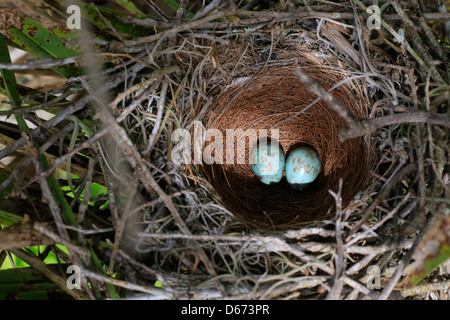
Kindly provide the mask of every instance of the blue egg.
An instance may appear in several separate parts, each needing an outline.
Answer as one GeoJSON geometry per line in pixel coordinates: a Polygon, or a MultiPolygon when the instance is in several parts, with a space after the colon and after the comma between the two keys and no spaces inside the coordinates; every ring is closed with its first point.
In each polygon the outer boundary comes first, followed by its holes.
{"type": "Polygon", "coordinates": [[[268,185],[278,183],[282,179],[284,171],[285,163],[285,158],[283,152],[278,144],[257,144],[252,150],[250,154],[250,159],[251,167],[254,173],[259,180],[263,183],[268,185]]]}
{"type": "Polygon", "coordinates": [[[288,182],[290,186],[294,189],[300,190],[304,188],[316,179],[319,174],[321,167],[321,163],[318,155],[316,151],[310,148],[306,147],[301,147],[292,151],[288,156],[286,162],[286,177],[288,182]]]}

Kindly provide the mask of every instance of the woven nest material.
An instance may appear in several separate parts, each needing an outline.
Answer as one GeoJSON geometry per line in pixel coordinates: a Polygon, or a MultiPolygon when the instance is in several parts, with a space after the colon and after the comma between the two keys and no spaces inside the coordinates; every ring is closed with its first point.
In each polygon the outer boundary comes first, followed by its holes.
{"type": "MultiPolygon", "coordinates": [[[[242,85],[232,86],[215,96],[216,103],[212,105],[203,120],[207,129],[219,129],[223,134],[223,141],[226,141],[226,129],[239,129],[234,140],[235,148],[239,143],[245,150],[245,164],[238,164],[238,154],[235,149],[233,164],[222,163],[204,164],[199,168],[203,176],[208,180],[227,208],[250,227],[264,229],[281,229],[292,228],[326,218],[335,208],[335,200],[328,190],[337,191],[340,177],[344,182],[342,193],[342,205],[346,206],[364,186],[368,180],[370,161],[370,146],[363,137],[339,143],[338,131],[345,126],[343,119],[330,109],[320,100],[314,103],[317,97],[307,91],[306,86],[292,73],[296,65],[265,69],[242,85]],[[254,139],[261,138],[264,133],[263,129],[267,130],[267,139],[271,139],[271,129],[279,129],[279,142],[285,154],[299,146],[310,146],[318,152],[322,164],[322,168],[318,177],[308,188],[300,191],[290,188],[284,177],[280,183],[272,185],[262,184],[254,174],[249,163],[248,155],[254,139]],[[248,129],[254,129],[258,136],[245,137],[249,133],[248,129]]],[[[364,117],[367,109],[359,95],[358,87],[351,83],[352,87],[344,83],[331,91],[356,117],[364,117]]],[[[302,68],[329,90],[343,79],[341,73],[324,66],[307,63],[302,68]]],[[[207,139],[205,150],[214,142],[207,139]]]]}

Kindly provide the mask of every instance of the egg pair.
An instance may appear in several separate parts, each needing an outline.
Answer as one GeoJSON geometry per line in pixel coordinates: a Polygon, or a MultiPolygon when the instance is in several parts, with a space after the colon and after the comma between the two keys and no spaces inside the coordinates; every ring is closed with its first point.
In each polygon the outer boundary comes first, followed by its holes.
{"type": "Polygon", "coordinates": [[[290,152],[286,160],[279,144],[266,144],[262,143],[255,146],[250,153],[251,166],[255,176],[259,178],[262,183],[269,185],[278,183],[282,178],[285,171],[288,184],[294,189],[299,190],[304,188],[316,179],[320,171],[321,163],[317,152],[311,148],[305,147],[300,147],[290,152]]]}

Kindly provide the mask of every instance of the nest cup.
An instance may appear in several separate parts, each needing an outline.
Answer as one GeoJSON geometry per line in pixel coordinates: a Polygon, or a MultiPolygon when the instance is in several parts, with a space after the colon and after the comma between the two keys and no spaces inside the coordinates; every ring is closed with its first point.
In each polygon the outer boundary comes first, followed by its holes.
{"type": "MultiPolygon", "coordinates": [[[[233,142],[234,152],[234,160],[231,164],[226,157],[229,148],[223,151],[223,163],[202,164],[199,171],[208,180],[223,203],[237,218],[253,228],[266,229],[286,229],[325,219],[335,210],[335,200],[328,190],[337,191],[340,177],[344,182],[342,192],[343,207],[347,205],[364,186],[368,180],[370,152],[370,147],[365,138],[356,138],[340,143],[338,137],[339,130],[345,126],[343,119],[330,109],[320,100],[314,104],[317,96],[308,92],[305,85],[292,72],[298,66],[286,66],[265,69],[244,84],[229,87],[214,97],[215,104],[210,107],[203,120],[206,128],[219,130],[223,135],[224,146],[229,132],[234,130],[233,142]],[[285,155],[298,146],[307,146],[317,150],[322,166],[319,176],[306,189],[299,191],[291,188],[284,177],[278,184],[268,185],[261,183],[252,171],[249,161],[249,152],[254,142],[261,138],[266,134],[269,144],[272,138],[277,138],[285,155]],[[239,158],[238,147],[245,149],[245,164],[239,158]],[[273,137],[271,129],[278,129],[279,137],[273,137]]],[[[345,83],[331,91],[356,117],[366,116],[366,109],[356,85],[350,82],[345,83]]],[[[328,90],[343,79],[342,73],[323,66],[309,64],[301,67],[328,90]]],[[[214,139],[207,140],[204,148],[208,148],[214,139]]]]}

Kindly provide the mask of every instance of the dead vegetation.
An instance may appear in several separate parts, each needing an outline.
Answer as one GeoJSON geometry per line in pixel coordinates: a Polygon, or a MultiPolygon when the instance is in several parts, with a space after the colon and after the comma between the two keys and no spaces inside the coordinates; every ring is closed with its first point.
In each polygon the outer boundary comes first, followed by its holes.
{"type": "MultiPolygon", "coordinates": [[[[76,299],[128,298],[167,299],[448,299],[449,273],[448,256],[450,215],[449,138],[449,31],[446,27],[450,16],[423,1],[382,1],[381,29],[369,29],[367,8],[372,2],[354,0],[338,2],[318,1],[313,6],[303,1],[280,1],[275,7],[257,8],[258,1],[213,1],[189,19],[183,5],[169,21],[157,15],[141,19],[132,16],[119,18],[122,22],[148,28],[147,35],[122,40],[111,27],[101,31],[111,37],[109,41],[101,40],[85,30],[80,33],[83,56],[77,62],[86,72],[53,89],[39,91],[23,87],[23,104],[34,100],[33,109],[12,109],[35,125],[28,133],[21,132],[14,125],[1,122],[1,157],[20,156],[21,161],[5,167],[6,173],[0,185],[0,208],[24,218],[1,231],[0,262],[13,252],[76,299]],[[289,228],[289,220],[280,228],[261,228],[241,218],[223,201],[212,176],[205,176],[201,166],[177,164],[171,161],[172,133],[179,128],[192,129],[193,120],[203,120],[228,85],[246,87],[240,81],[257,77],[261,70],[282,68],[289,71],[309,89],[309,94],[322,99],[321,106],[339,115],[345,125],[338,128],[341,141],[356,137],[370,145],[373,165],[367,182],[361,190],[351,190],[353,201],[341,200],[349,185],[337,172],[331,190],[322,190],[322,195],[333,199],[326,220],[289,228]],[[291,56],[295,49],[342,75],[345,87],[358,86],[359,98],[367,107],[358,117],[333,99],[333,92],[310,84],[308,74],[294,74],[297,61],[291,56]],[[37,242],[48,245],[63,262],[81,267],[83,291],[67,290],[65,270],[55,271],[22,248],[37,242]],[[63,167],[68,176],[54,181],[76,197],[64,196],[65,206],[55,196],[55,185],[49,177],[63,167]],[[35,109],[58,110],[50,120],[43,120],[35,114],[35,109]],[[91,197],[90,190],[93,183],[104,185],[108,193],[91,197]],[[433,271],[427,269],[424,261],[435,262],[440,259],[441,264],[433,271]],[[99,68],[99,57],[112,57],[104,69],[99,68]],[[42,154],[49,155],[50,164],[44,168],[39,159],[42,154]],[[52,245],[56,243],[67,246],[69,256],[52,245]],[[75,170],[80,178],[71,178],[70,173],[75,170]],[[38,150],[32,141],[40,142],[38,150]],[[17,234],[24,236],[16,242],[17,234]]],[[[40,64],[40,69],[74,62],[70,60],[50,59],[40,64]]],[[[23,63],[33,69],[36,60],[23,63]]],[[[14,69],[14,64],[1,67],[14,69]]]]}

